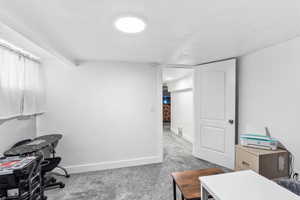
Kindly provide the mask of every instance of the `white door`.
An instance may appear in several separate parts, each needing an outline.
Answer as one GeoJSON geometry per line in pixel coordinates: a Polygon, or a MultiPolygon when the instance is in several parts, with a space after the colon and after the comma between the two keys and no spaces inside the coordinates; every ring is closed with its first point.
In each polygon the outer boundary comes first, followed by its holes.
{"type": "Polygon", "coordinates": [[[194,156],[207,161],[232,169],[234,168],[235,154],[235,118],[236,84],[236,59],[203,65],[196,67],[194,75],[194,94],[195,116],[195,141],[193,151],[194,156]]]}

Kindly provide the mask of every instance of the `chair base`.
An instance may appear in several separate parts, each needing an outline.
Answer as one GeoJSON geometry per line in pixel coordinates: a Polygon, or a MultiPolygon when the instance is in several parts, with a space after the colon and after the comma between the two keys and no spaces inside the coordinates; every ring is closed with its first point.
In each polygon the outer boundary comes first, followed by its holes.
{"type": "Polygon", "coordinates": [[[44,184],[44,190],[49,190],[59,188],[64,188],[65,186],[66,185],[62,182],[61,181],[57,182],[56,178],[55,178],[51,176],[48,176],[43,179],[45,179],[44,184]]]}
{"type": "Polygon", "coordinates": [[[49,190],[59,188],[61,189],[65,187],[65,184],[62,182],[57,182],[53,183],[45,185],[44,190],[49,190]]]}
{"type": "MultiPolygon", "coordinates": [[[[55,167],[63,171],[64,173],[65,174],[61,176],[65,176],[67,178],[71,177],[70,176],[70,175],[67,170],[63,167],[59,166],[55,167]]],[[[60,175],[61,175],[61,174],[60,173],[60,175]]]]}

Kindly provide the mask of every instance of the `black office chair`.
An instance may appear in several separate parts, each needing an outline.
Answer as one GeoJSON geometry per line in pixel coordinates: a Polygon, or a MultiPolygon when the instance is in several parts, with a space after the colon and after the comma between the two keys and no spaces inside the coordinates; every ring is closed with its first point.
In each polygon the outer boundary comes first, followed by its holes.
{"type": "MultiPolygon", "coordinates": [[[[47,174],[57,168],[60,162],[61,162],[61,158],[59,157],[55,157],[55,154],[52,155],[54,156],[50,158],[46,158],[42,161],[41,166],[42,184],[45,190],[48,189],[53,189],[58,187],[60,188],[64,188],[65,186],[66,185],[62,182],[57,182],[56,178],[55,178],[52,176],[47,176],[47,174]]],[[[12,148],[17,147],[23,145],[32,141],[31,139],[27,139],[20,141],[13,145],[12,148]]]]}
{"type": "Polygon", "coordinates": [[[48,173],[52,171],[58,166],[61,161],[61,158],[59,157],[55,157],[53,158],[48,158],[44,159],[44,160],[41,165],[41,173],[42,173],[44,189],[53,189],[57,187],[62,188],[66,187],[64,186],[66,185],[62,182],[57,182],[56,178],[55,178],[52,176],[47,176],[47,172],[48,173]]]}
{"type": "Polygon", "coordinates": [[[32,141],[32,139],[24,139],[26,140],[22,140],[18,142],[11,147],[11,149],[19,146],[23,145],[32,141]]]}

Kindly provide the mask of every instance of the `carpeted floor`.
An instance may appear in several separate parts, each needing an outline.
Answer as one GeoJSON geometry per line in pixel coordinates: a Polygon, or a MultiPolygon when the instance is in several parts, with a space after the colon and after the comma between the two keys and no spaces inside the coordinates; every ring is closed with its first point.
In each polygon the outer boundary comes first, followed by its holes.
{"type": "Polygon", "coordinates": [[[65,189],[59,189],[45,192],[49,200],[130,200],[172,200],[172,186],[170,176],[171,172],[186,170],[216,167],[216,165],[207,162],[196,158],[191,155],[192,145],[183,139],[173,135],[168,131],[164,131],[164,162],[161,164],[157,164],[134,167],[86,173],[73,175],[68,179],[62,178],[66,185],[65,189]]]}

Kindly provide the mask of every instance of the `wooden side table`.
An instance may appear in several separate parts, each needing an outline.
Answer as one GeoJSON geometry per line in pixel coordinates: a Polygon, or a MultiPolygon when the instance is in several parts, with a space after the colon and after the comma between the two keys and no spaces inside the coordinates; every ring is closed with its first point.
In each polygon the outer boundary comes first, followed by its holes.
{"type": "Polygon", "coordinates": [[[200,183],[199,178],[199,177],[212,175],[224,173],[221,169],[217,168],[210,168],[208,169],[194,170],[179,172],[175,172],[171,174],[173,181],[173,190],[174,200],[176,200],[177,196],[176,195],[176,186],[178,187],[181,193],[181,196],[182,200],[197,200],[201,199],[200,183]]]}

